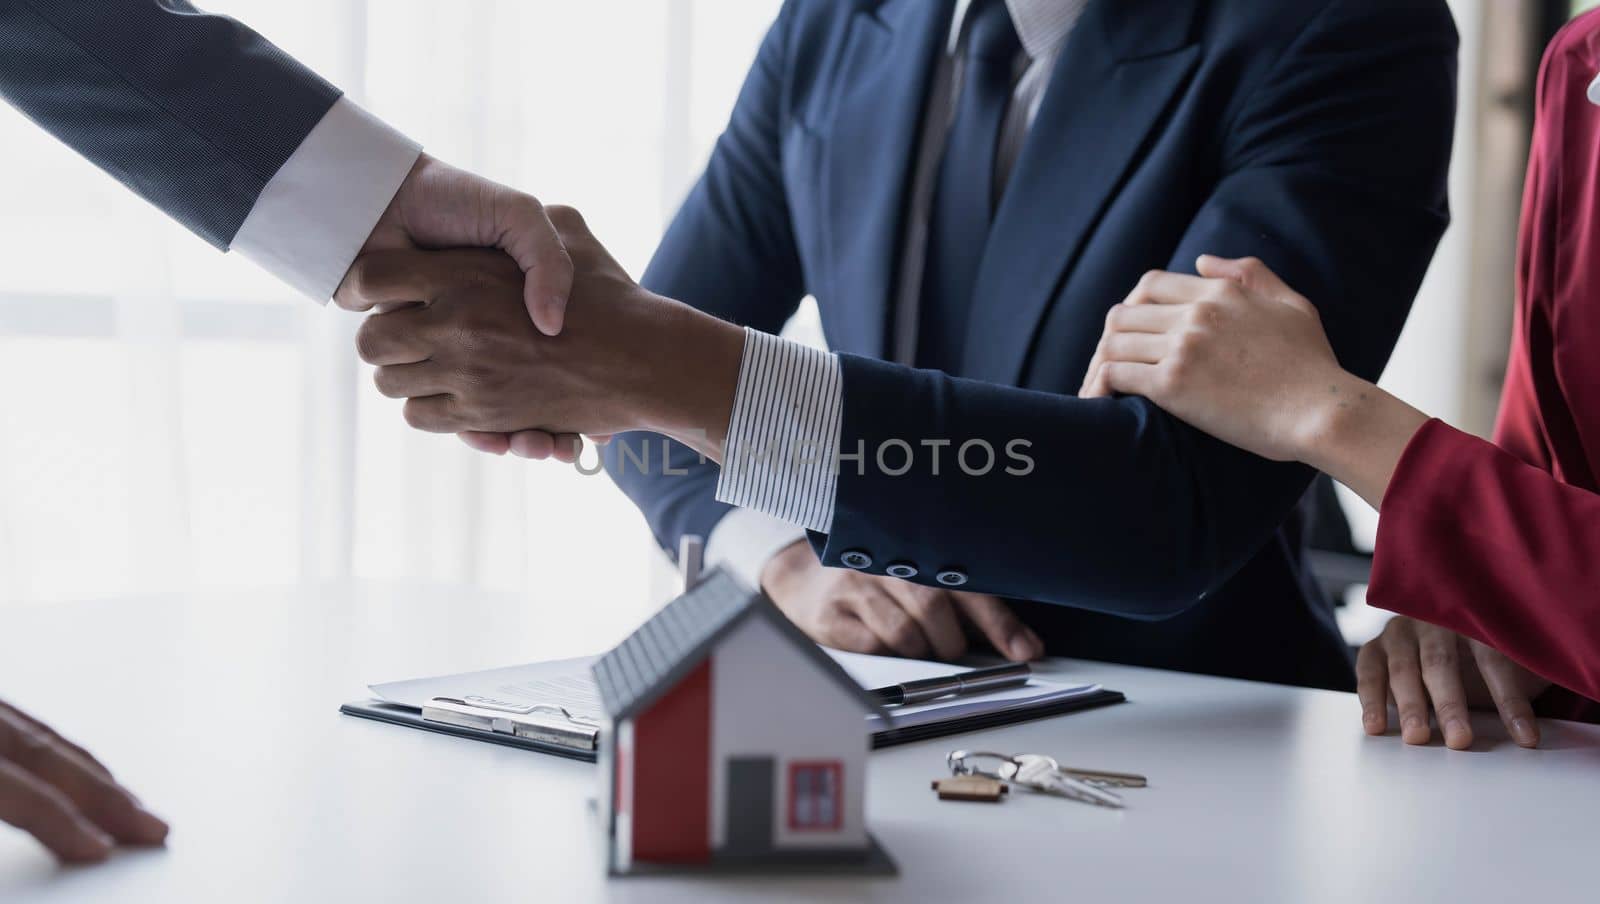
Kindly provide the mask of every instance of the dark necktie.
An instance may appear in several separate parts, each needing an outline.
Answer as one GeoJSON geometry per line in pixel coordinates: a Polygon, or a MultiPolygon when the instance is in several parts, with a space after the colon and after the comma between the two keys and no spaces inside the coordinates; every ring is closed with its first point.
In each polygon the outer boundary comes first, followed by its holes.
{"type": "Polygon", "coordinates": [[[969,9],[962,78],[955,116],[947,137],[932,201],[918,327],[917,366],[956,372],[960,365],[977,273],[989,231],[996,197],[994,182],[996,148],[1004,114],[1013,88],[1013,73],[1020,42],[1003,0],[976,0],[969,9]]]}

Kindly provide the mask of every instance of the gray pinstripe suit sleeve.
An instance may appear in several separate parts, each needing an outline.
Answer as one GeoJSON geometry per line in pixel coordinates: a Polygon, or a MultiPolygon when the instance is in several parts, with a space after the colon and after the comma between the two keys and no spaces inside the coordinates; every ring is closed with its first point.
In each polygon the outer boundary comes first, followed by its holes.
{"type": "Polygon", "coordinates": [[[184,0],[0,0],[0,96],[56,137],[216,247],[227,249],[264,187],[341,94],[336,89],[251,30],[228,17],[201,12],[184,0]]]}

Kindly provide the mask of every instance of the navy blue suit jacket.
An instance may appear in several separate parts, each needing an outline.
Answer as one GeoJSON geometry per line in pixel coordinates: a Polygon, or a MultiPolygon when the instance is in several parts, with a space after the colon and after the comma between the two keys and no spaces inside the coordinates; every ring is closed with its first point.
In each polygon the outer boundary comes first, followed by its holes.
{"type": "MultiPolygon", "coordinates": [[[[1457,37],[1444,0],[1093,0],[1061,54],[1035,123],[1000,204],[983,259],[959,376],[884,362],[907,188],[928,77],[949,31],[950,4],[917,0],[789,0],[770,29],[706,170],[669,229],[643,281],[649,288],[741,324],[777,332],[807,293],[816,296],[829,344],[843,356],[843,449],[868,448],[866,473],[843,468],[831,533],[812,537],[825,564],[838,565],[843,551],[866,550],[877,573],[894,560],[914,563],[924,584],[949,567],[969,574],[968,588],[1012,598],[1055,653],[1319,686],[1350,687],[1348,652],[1307,576],[1292,515],[1312,473],[1302,466],[1265,461],[1189,428],[1141,398],[1080,400],[1075,397],[1108,311],[1152,268],[1192,271],[1196,255],[1258,256],[1318,305],[1334,348],[1347,369],[1372,379],[1383,369],[1447,219],[1446,176],[1453,127],[1457,37]],[[926,455],[901,477],[878,471],[870,451],[888,439],[987,439],[997,451],[1022,438],[1035,465],[1029,475],[964,475],[946,457],[937,477],[926,455]]],[[[712,498],[717,471],[678,447],[674,460],[689,476],[616,474],[669,551],[683,532],[707,534],[726,509],[712,498]]]]}
{"type": "Polygon", "coordinates": [[[49,132],[217,248],[227,249],[267,184],[339,97],[341,92],[236,20],[198,10],[186,0],[0,0],[0,96],[49,132]]]}

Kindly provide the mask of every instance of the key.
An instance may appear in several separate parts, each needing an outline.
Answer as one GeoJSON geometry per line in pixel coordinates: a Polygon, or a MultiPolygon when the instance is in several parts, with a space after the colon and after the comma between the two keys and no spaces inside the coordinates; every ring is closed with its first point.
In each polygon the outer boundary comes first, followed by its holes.
{"type": "Polygon", "coordinates": [[[1125,806],[1120,795],[1063,772],[1053,758],[1036,754],[1019,754],[999,769],[1002,778],[1039,792],[1113,808],[1121,808],[1125,806]]]}
{"type": "Polygon", "coordinates": [[[999,802],[1004,794],[1008,793],[1009,788],[1002,780],[976,775],[959,775],[954,777],[934,780],[931,785],[941,800],[977,801],[982,802],[999,802]]]}
{"type": "Polygon", "coordinates": [[[1147,787],[1148,781],[1144,775],[1098,770],[1090,770],[1063,766],[1058,769],[1063,773],[1086,782],[1104,787],[1117,788],[1138,788],[1147,787]]]}

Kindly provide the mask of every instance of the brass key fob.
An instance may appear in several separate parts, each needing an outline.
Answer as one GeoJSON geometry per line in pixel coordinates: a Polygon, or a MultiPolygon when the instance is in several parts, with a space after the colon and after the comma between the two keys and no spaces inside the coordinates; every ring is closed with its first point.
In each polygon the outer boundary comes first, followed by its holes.
{"type": "Polygon", "coordinates": [[[996,779],[974,775],[959,775],[953,777],[937,779],[932,782],[932,789],[936,791],[940,800],[952,800],[990,802],[999,802],[1009,789],[1005,782],[996,779]]]}

